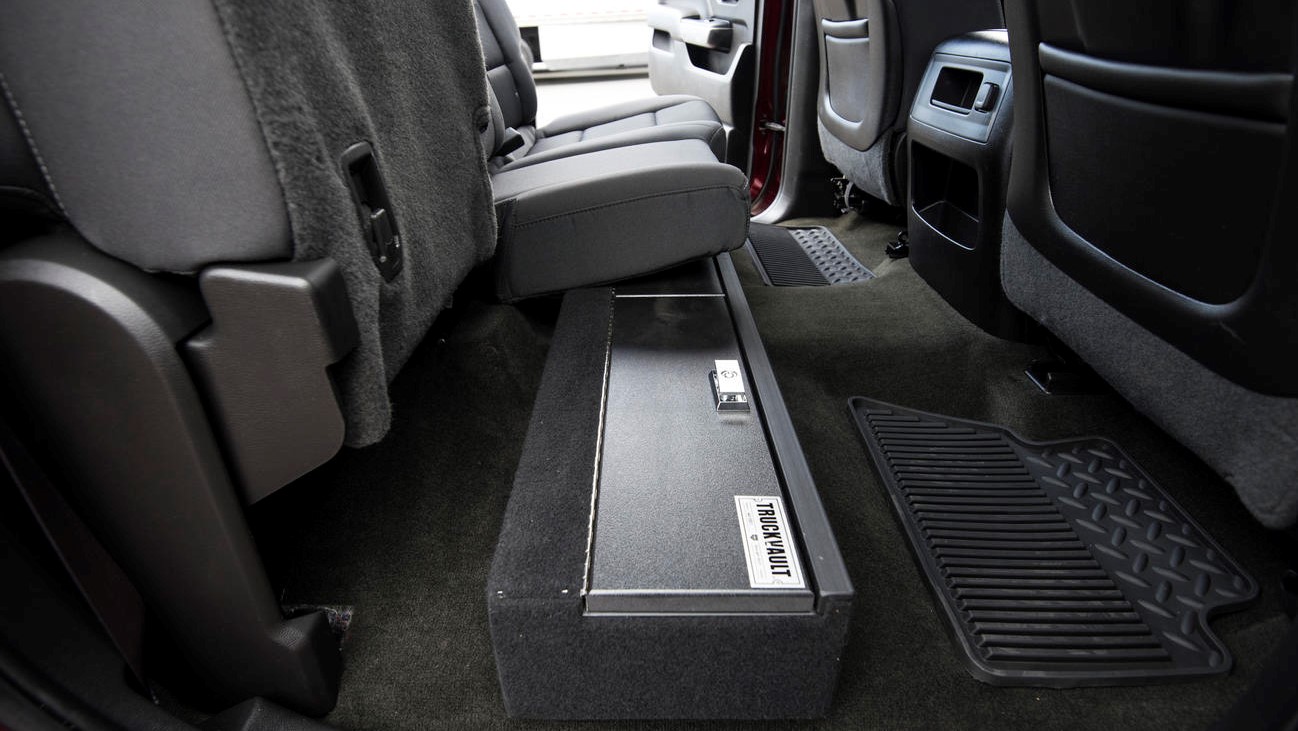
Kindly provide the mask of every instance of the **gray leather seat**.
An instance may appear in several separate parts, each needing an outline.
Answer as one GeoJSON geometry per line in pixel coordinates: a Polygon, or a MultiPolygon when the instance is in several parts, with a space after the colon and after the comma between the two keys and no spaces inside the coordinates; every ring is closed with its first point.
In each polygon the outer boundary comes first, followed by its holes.
{"type": "Polygon", "coordinates": [[[746,175],[724,162],[725,133],[712,108],[703,100],[686,96],[652,97],[560,118],[540,129],[535,128],[536,88],[531,72],[531,59],[505,0],[474,0],[492,101],[491,120],[482,130],[482,143],[491,171],[498,226],[496,265],[497,296],[506,301],[614,282],[737,248],[746,241],[749,206],[746,175]]]}
{"type": "Polygon", "coordinates": [[[904,135],[911,104],[933,50],[939,42],[958,34],[1003,27],[1000,0],[814,0],[820,51],[820,81],[818,109],[818,130],[824,155],[851,182],[868,194],[895,206],[906,200],[905,180],[904,135]]]}
{"type": "MultiPolygon", "coordinates": [[[[615,147],[661,141],[693,139],[705,142],[718,160],[725,160],[725,132],[714,110],[703,100],[684,95],[652,97],[560,118],[541,128],[536,128],[537,99],[535,82],[531,70],[531,54],[522,39],[516,22],[505,0],[475,0],[475,9],[491,93],[495,96],[496,126],[508,131],[510,142],[501,155],[493,157],[493,167],[499,168],[531,158],[545,160],[615,147]]],[[[506,144],[503,135],[496,143],[506,144]]]]}
{"type": "Polygon", "coordinates": [[[662,270],[677,264],[740,247],[746,239],[749,206],[746,176],[735,167],[716,161],[710,148],[700,140],[675,140],[612,148],[507,168],[493,174],[492,181],[498,217],[497,290],[506,301],[578,287],[596,285],[662,270]]]}
{"type": "Polygon", "coordinates": [[[1216,1],[1193,3],[1010,0],[1006,5],[1016,89],[1013,154],[1001,276],[1009,300],[1054,332],[1138,408],[1227,478],[1256,517],[1270,527],[1284,527],[1298,521],[1298,262],[1294,255],[1298,238],[1298,137],[1296,131],[1294,4],[1288,0],[1216,1]]]}

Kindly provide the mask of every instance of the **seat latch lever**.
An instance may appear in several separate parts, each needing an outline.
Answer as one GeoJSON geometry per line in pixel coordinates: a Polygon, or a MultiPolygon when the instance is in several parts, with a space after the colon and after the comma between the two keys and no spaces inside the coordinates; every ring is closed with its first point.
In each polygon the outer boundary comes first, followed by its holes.
{"type": "Polygon", "coordinates": [[[400,273],[403,263],[402,241],[385,183],[370,143],[362,142],[349,148],[342,156],[342,169],[360,218],[362,228],[375,264],[386,281],[391,281],[400,273]]]}

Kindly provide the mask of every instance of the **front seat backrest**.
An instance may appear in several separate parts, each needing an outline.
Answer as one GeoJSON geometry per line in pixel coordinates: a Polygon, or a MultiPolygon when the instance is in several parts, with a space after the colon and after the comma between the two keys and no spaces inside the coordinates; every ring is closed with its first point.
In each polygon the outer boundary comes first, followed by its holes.
{"type": "Polygon", "coordinates": [[[1229,0],[1203,0],[1194,3],[1013,0],[1008,5],[1016,89],[1014,161],[1007,207],[1014,223],[1039,252],[1102,299],[1222,375],[1257,391],[1298,396],[1298,291],[1293,228],[1273,228],[1279,210],[1294,205],[1279,194],[1278,180],[1295,153],[1285,134],[1291,116],[1293,5],[1286,0],[1240,3],[1229,0]]]}
{"type": "Polygon", "coordinates": [[[1015,81],[1014,143],[1001,269],[1006,296],[1056,334],[1135,406],[1225,477],[1257,519],[1275,529],[1298,522],[1298,450],[1298,212],[1298,149],[1293,72],[1298,33],[1290,0],[1106,1],[1009,0],[1006,8],[1015,81]]]}
{"type": "Polygon", "coordinates": [[[824,154],[850,180],[872,196],[899,205],[906,195],[895,173],[897,137],[905,131],[910,106],[934,48],[943,40],[963,33],[1002,27],[999,0],[814,0],[820,51],[820,84],[818,96],[818,126],[824,154]]]}

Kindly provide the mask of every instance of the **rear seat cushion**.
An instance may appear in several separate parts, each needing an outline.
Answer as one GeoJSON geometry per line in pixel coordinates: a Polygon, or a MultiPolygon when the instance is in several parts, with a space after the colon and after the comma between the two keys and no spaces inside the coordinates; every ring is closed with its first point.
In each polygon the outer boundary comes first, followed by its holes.
{"type": "Polygon", "coordinates": [[[531,157],[566,148],[566,154],[579,154],[578,150],[593,151],[579,146],[602,142],[607,147],[673,139],[697,139],[707,143],[719,161],[725,158],[725,135],[719,119],[709,104],[698,98],[682,95],[671,95],[637,100],[561,117],[537,130],[535,142],[527,157],[531,157]]]}
{"type": "Polygon", "coordinates": [[[726,133],[708,103],[689,96],[649,97],[648,98],[566,117],[539,131],[529,127],[514,130],[522,137],[523,143],[519,149],[506,156],[495,156],[490,163],[493,170],[516,169],[541,162],[608,149],[665,141],[696,140],[703,142],[710,148],[715,160],[724,160],[726,153],[726,133]]]}
{"type": "MultiPolygon", "coordinates": [[[[389,428],[392,414],[387,388],[467,274],[493,254],[496,236],[493,201],[480,130],[490,122],[485,72],[474,33],[475,21],[470,0],[431,3],[424,0],[278,0],[274,2],[216,0],[217,10],[264,136],[291,224],[294,260],[334,259],[341,266],[362,338],[357,348],[335,368],[347,423],[346,444],[359,447],[379,440],[389,428]],[[390,282],[377,269],[340,161],[342,153],[361,140],[372,145],[401,235],[404,265],[390,282]]],[[[238,188],[239,179],[231,178],[226,186],[238,188]]]]}
{"type": "Polygon", "coordinates": [[[505,301],[605,283],[658,271],[690,260],[714,255],[741,246],[747,237],[748,205],[746,177],[735,167],[717,162],[709,146],[700,140],[679,140],[608,149],[498,172],[492,178],[500,227],[497,260],[497,293],[505,301]]]}

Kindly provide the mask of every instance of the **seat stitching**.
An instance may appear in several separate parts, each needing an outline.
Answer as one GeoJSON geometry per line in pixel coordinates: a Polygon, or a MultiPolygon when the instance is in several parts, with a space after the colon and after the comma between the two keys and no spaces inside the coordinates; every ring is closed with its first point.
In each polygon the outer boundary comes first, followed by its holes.
{"type": "Polygon", "coordinates": [[[703,192],[713,190],[729,190],[739,192],[730,185],[715,185],[713,186],[706,186],[635,197],[557,214],[519,224],[514,224],[512,228],[518,230],[534,225],[579,214],[651,199],[697,192],[703,192]]]}
{"type": "Polygon", "coordinates": [[[68,217],[67,210],[55,185],[47,165],[36,144],[25,118],[20,109],[4,74],[0,71],[0,88],[14,116],[43,177],[48,187],[53,200],[64,217],[68,217]]]}

